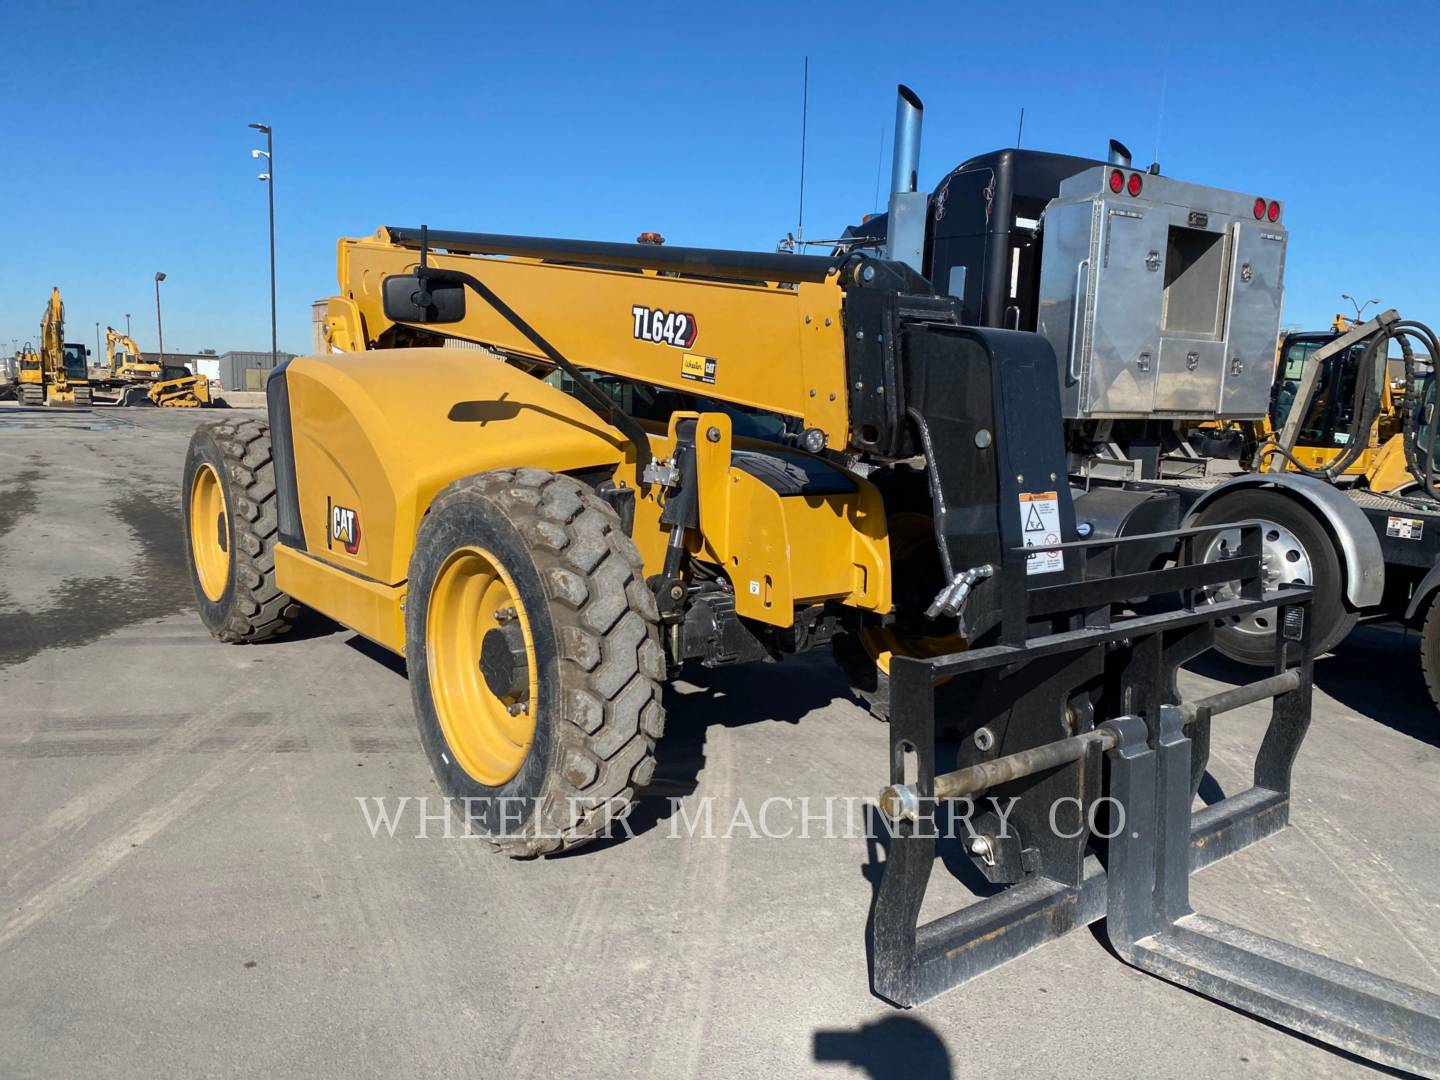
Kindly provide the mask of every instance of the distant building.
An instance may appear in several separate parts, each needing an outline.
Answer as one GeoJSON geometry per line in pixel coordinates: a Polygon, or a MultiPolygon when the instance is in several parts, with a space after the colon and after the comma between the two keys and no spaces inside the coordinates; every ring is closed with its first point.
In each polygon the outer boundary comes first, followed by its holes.
{"type": "MultiPolygon", "coordinates": [[[[272,365],[272,354],[268,351],[230,351],[217,355],[214,350],[204,350],[198,353],[180,353],[166,350],[164,361],[167,366],[183,365],[193,373],[203,374],[226,389],[263,391],[272,365]]],[[[159,362],[159,353],[144,352],[144,359],[159,362]]],[[[282,352],[277,355],[280,362],[290,359],[293,354],[282,352]]]]}
{"type": "MultiPolygon", "coordinates": [[[[228,351],[219,356],[220,382],[228,390],[263,391],[272,366],[272,354],[268,351],[263,352],[247,351],[228,351]]],[[[281,352],[275,355],[277,362],[283,363],[293,358],[293,354],[281,352]]]]}

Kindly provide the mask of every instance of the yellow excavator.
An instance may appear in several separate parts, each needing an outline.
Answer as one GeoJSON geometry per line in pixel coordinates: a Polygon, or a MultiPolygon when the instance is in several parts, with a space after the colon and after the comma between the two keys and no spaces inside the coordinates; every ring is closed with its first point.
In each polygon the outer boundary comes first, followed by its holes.
{"type": "MultiPolygon", "coordinates": [[[[1357,485],[1379,493],[1405,493],[1421,486],[1406,453],[1405,431],[1408,412],[1424,398],[1424,391],[1408,387],[1409,377],[1393,380],[1385,370],[1373,373],[1377,404],[1370,410],[1358,409],[1357,380],[1370,373],[1364,358],[1367,342],[1362,340],[1338,350],[1326,348],[1355,329],[1352,321],[1337,313],[1328,331],[1296,331],[1283,334],[1278,343],[1275,378],[1269,415],[1259,423],[1257,456],[1261,472],[1334,470],[1336,483],[1357,485]],[[1284,456],[1273,450],[1288,421],[1309,366],[1317,359],[1321,366],[1314,374],[1315,385],[1304,416],[1294,418],[1297,429],[1292,446],[1284,456]],[[1331,468],[1343,458],[1348,459],[1340,470],[1331,468]],[[1357,417],[1357,411],[1367,411],[1367,417],[1357,417]]],[[[1419,373],[1417,380],[1428,379],[1428,373],[1419,373]]]]}
{"type": "Polygon", "coordinates": [[[1407,413],[1425,394],[1424,386],[1417,391],[1406,383],[1429,379],[1428,371],[1412,377],[1391,378],[1388,372],[1375,374],[1373,382],[1378,389],[1377,401],[1365,421],[1357,421],[1357,381],[1362,371],[1366,340],[1337,349],[1330,346],[1359,325],[1338,313],[1327,331],[1300,330],[1283,332],[1277,340],[1274,377],[1268,414],[1256,421],[1220,421],[1199,424],[1196,432],[1223,456],[1236,454],[1261,473],[1329,471],[1332,483],[1388,494],[1402,494],[1421,487],[1404,449],[1407,413]],[[1294,442],[1283,455],[1277,448],[1306,375],[1318,354],[1319,360],[1304,417],[1294,416],[1294,442]]]}
{"type": "Polygon", "coordinates": [[[90,405],[91,393],[86,364],[88,350],[84,345],[64,342],[64,307],[59,288],[53,286],[50,298],[42,315],[39,350],[34,352],[28,344],[20,354],[17,373],[17,397],[21,405],[31,406],[50,405],[90,405]]]}
{"type": "Polygon", "coordinates": [[[208,379],[202,375],[192,374],[182,367],[165,365],[144,359],[141,350],[133,338],[111,327],[106,328],[106,367],[92,370],[91,377],[98,403],[125,406],[200,407],[211,405],[208,379]]]}

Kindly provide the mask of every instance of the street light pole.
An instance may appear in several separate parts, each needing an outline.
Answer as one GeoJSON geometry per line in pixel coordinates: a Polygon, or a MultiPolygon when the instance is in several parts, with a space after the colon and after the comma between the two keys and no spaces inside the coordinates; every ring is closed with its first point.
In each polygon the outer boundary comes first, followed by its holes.
{"type": "Polygon", "coordinates": [[[131,337],[131,314],[127,312],[125,316],[126,320],[126,336],[131,337]]]}
{"type": "Polygon", "coordinates": [[[273,176],[273,134],[270,125],[251,123],[249,127],[265,134],[267,141],[266,151],[252,150],[252,157],[264,156],[267,162],[267,169],[258,178],[267,183],[268,202],[270,278],[272,337],[272,370],[278,363],[275,250],[275,226],[273,176]]]}
{"type": "Polygon", "coordinates": [[[157,320],[157,332],[159,360],[163,376],[164,359],[163,336],[163,324],[161,316],[160,291],[159,284],[168,276],[163,272],[155,272],[155,289],[157,320]]]}
{"type": "Polygon", "coordinates": [[[1350,301],[1355,310],[1357,322],[1363,321],[1363,313],[1364,309],[1372,305],[1376,305],[1380,302],[1378,298],[1374,298],[1367,300],[1363,305],[1350,294],[1341,293],[1342,299],[1350,301]]]}
{"type": "Polygon", "coordinates": [[[95,355],[97,359],[97,363],[100,355],[100,331],[99,329],[100,325],[98,321],[95,323],[96,337],[96,351],[95,355]]]}

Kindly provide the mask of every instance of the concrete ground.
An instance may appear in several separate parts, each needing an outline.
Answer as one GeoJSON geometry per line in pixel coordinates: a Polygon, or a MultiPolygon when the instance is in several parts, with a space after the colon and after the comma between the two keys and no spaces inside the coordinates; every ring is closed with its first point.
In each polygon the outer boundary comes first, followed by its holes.
{"type": "MultiPolygon", "coordinates": [[[[215,414],[152,410],[88,414],[0,409],[0,1071],[6,1078],[72,1076],[789,1076],[1344,1077],[1366,1067],[1121,965],[1090,932],[1077,932],[908,1013],[890,1008],[868,992],[864,930],[873,887],[864,839],[678,839],[665,796],[713,797],[720,832],[740,798],[873,796],[883,779],[886,733],[855,704],[826,658],[726,671],[673,687],[655,791],[636,811],[637,835],[558,859],[511,863],[460,837],[407,811],[394,835],[373,836],[357,799],[436,795],[414,728],[404,668],[347,632],[319,625],[269,646],[231,647],[213,642],[196,618],[178,544],[178,478],[190,428],[215,414]]],[[[1419,679],[1414,640],[1368,628],[1318,664],[1315,726],[1298,762],[1293,827],[1194,878],[1197,908],[1440,992],[1439,725],[1419,679]]],[[[1252,707],[1218,725],[1212,777],[1226,792],[1240,788],[1265,715],[1252,707]]],[[[1213,660],[1184,680],[1191,693],[1235,682],[1239,673],[1213,660]]]]}

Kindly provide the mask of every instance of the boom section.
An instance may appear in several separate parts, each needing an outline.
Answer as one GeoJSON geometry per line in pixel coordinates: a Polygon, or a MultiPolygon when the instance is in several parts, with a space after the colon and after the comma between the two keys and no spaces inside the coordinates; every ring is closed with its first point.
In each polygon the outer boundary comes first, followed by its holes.
{"type": "MultiPolygon", "coordinates": [[[[714,259],[691,257],[695,249],[667,249],[651,246],[532,240],[529,245],[473,242],[478,235],[430,231],[429,266],[467,273],[482,281],[562,353],[583,369],[792,417],[824,432],[829,446],[844,446],[850,441],[841,267],[819,257],[713,252],[714,259]],[[534,251],[534,255],[481,253],[476,246],[534,251]]],[[[381,284],[386,277],[414,272],[421,259],[417,232],[381,229],[373,238],[340,240],[337,272],[341,291],[358,308],[365,346],[373,346],[400,326],[477,343],[512,357],[546,362],[533,343],[486,303],[468,303],[460,320],[443,324],[399,324],[385,317],[381,284]]]]}

